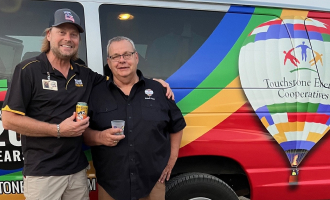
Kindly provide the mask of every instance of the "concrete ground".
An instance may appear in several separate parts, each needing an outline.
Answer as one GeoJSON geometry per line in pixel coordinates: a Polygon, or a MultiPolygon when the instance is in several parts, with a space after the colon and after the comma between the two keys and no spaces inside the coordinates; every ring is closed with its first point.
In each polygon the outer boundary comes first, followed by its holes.
{"type": "Polygon", "coordinates": [[[250,200],[248,198],[244,197],[239,197],[239,200],[250,200]]]}

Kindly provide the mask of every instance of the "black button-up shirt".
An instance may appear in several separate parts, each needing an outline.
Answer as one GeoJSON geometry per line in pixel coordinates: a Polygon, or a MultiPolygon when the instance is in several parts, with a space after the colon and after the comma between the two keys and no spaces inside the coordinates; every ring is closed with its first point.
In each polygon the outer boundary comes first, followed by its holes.
{"type": "Polygon", "coordinates": [[[118,143],[115,147],[102,146],[96,146],[92,147],[92,156],[98,182],[110,195],[117,200],[130,200],[142,198],[148,195],[160,177],[163,170],[167,164],[170,154],[170,133],[176,133],[182,130],[186,125],[181,112],[173,100],[168,100],[165,94],[165,89],[160,83],[143,77],[140,71],[138,71],[139,81],[132,88],[128,97],[114,83],[110,74],[110,80],[105,83],[101,83],[94,88],[91,95],[89,103],[90,127],[96,130],[103,130],[111,127],[111,120],[125,120],[125,126],[124,130],[125,138],[118,143]]]}
{"type": "MultiPolygon", "coordinates": [[[[38,56],[24,61],[17,65],[14,72],[12,82],[7,92],[3,106],[3,110],[12,112],[23,115],[42,121],[55,124],[59,124],[64,120],[72,115],[76,108],[77,102],[87,102],[93,86],[100,82],[106,82],[104,77],[94,72],[88,68],[73,62],[66,79],[60,72],[53,68],[49,62],[45,53],[43,53],[38,56]],[[57,84],[52,90],[43,84],[42,80],[48,80],[48,73],[50,81],[57,84]]],[[[82,136],[76,137],[63,137],[59,138],[53,137],[32,137],[21,135],[22,149],[24,160],[23,176],[53,176],[73,174],[87,167],[88,163],[85,155],[82,150],[82,136]]]]}

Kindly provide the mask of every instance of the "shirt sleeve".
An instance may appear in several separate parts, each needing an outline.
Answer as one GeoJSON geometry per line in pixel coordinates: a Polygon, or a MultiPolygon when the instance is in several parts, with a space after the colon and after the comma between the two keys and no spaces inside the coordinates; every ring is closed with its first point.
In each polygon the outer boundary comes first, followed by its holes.
{"type": "Polygon", "coordinates": [[[108,80],[108,77],[106,76],[104,76],[95,72],[91,70],[92,72],[91,71],[92,75],[92,79],[93,87],[102,82],[108,80]]]}
{"type": "Polygon", "coordinates": [[[31,73],[27,66],[28,64],[23,66],[22,64],[18,64],[15,68],[11,83],[7,91],[4,102],[3,101],[3,106],[2,110],[11,112],[22,115],[25,115],[27,111],[27,107],[29,104],[31,100],[32,94],[32,87],[33,85],[31,81],[31,73]]]}
{"type": "Polygon", "coordinates": [[[181,111],[176,104],[174,100],[170,99],[167,99],[167,103],[169,107],[169,116],[170,118],[169,125],[168,129],[170,133],[176,133],[184,129],[186,125],[186,123],[181,111]]]}

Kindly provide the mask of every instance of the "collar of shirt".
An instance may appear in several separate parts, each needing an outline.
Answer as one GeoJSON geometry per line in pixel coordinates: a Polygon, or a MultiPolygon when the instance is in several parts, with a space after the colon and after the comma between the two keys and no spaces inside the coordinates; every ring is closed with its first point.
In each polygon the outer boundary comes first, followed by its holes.
{"type": "MultiPolygon", "coordinates": [[[[117,87],[114,82],[113,79],[113,75],[111,71],[110,70],[109,79],[107,80],[107,84],[106,82],[108,88],[111,86],[109,85],[115,86],[117,87]]],[[[136,71],[139,78],[138,84],[140,82],[145,82],[145,79],[141,71],[139,70],[136,71]]]]}
{"type": "MultiPolygon", "coordinates": [[[[45,53],[41,53],[38,57],[37,55],[37,59],[45,63],[45,64],[41,71],[43,74],[47,74],[48,71],[50,74],[61,75],[57,70],[55,71],[53,67],[51,65],[45,53]]],[[[70,61],[70,67],[69,74],[73,73],[74,74],[78,74],[80,73],[79,66],[77,66],[71,59],[70,61]]]]}

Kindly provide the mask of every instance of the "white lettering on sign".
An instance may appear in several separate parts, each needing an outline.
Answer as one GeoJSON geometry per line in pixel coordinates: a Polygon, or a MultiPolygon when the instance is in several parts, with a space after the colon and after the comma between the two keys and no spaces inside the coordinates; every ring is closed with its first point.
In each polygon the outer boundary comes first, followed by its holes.
{"type": "MultiPolygon", "coordinates": [[[[0,195],[3,194],[23,194],[24,192],[24,182],[23,180],[20,180],[16,181],[0,181],[0,195]]],[[[93,191],[96,191],[96,178],[92,178],[92,179],[87,178],[88,186],[89,184],[89,189],[93,191]]]]}
{"type": "MultiPolygon", "coordinates": [[[[8,131],[8,135],[10,144],[14,146],[20,147],[21,145],[21,140],[17,138],[17,133],[15,131],[9,130],[8,131]]],[[[1,136],[4,132],[5,131],[3,127],[2,121],[0,119],[0,134],[1,136]]],[[[6,145],[5,141],[0,141],[0,147],[5,147],[6,145]]]]}
{"type": "Polygon", "coordinates": [[[18,150],[9,151],[9,150],[4,151],[4,152],[0,150],[0,162],[17,162],[21,161],[20,154],[21,156],[21,152],[18,150]]]}
{"type": "Polygon", "coordinates": [[[92,178],[92,179],[87,178],[87,181],[89,186],[89,190],[92,191],[96,191],[96,178],[92,178]]]}
{"type": "Polygon", "coordinates": [[[19,180],[21,181],[1,181],[0,184],[0,194],[22,194],[24,193],[23,184],[23,180],[19,180]]]}

